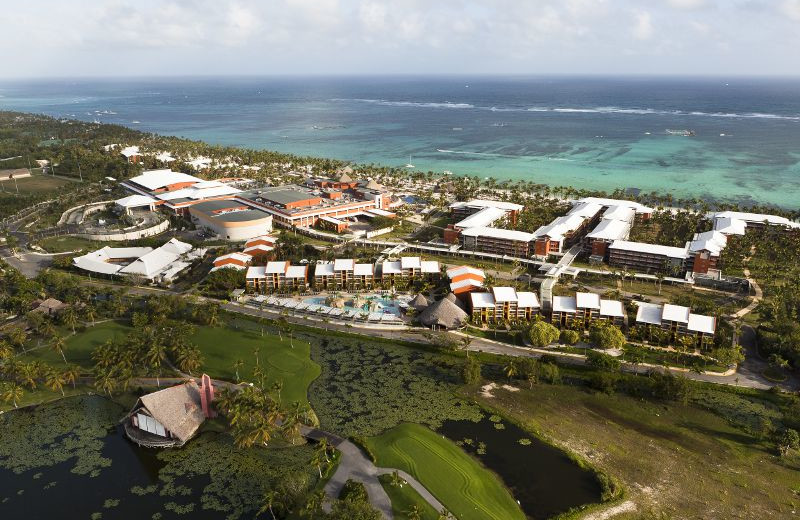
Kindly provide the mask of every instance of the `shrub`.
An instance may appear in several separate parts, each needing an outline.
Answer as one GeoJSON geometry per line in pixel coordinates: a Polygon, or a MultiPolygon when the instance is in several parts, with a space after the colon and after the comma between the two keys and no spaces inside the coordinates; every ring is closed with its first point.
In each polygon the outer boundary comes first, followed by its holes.
{"type": "Polygon", "coordinates": [[[553,325],[538,319],[530,328],[528,332],[531,343],[535,347],[542,348],[556,341],[559,337],[559,330],[553,325]]]}
{"type": "Polygon", "coordinates": [[[610,371],[617,371],[620,367],[620,361],[610,355],[592,350],[589,350],[587,354],[587,364],[598,369],[610,371]]]}
{"type": "Polygon", "coordinates": [[[590,341],[599,348],[604,349],[621,349],[626,343],[625,337],[621,330],[615,325],[605,322],[594,323],[590,329],[590,341]]]}
{"type": "Polygon", "coordinates": [[[467,358],[462,368],[462,378],[465,384],[471,385],[480,383],[482,377],[481,372],[481,364],[476,360],[472,358],[467,358]]]}
{"type": "Polygon", "coordinates": [[[345,483],[340,493],[339,498],[341,500],[345,500],[357,502],[364,502],[368,501],[368,497],[366,489],[363,483],[349,479],[345,483]]]}
{"type": "Polygon", "coordinates": [[[560,342],[564,344],[570,345],[574,345],[580,340],[580,335],[577,331],[573,330],[566,329],[561,331],[560,338],[560,342]]]}

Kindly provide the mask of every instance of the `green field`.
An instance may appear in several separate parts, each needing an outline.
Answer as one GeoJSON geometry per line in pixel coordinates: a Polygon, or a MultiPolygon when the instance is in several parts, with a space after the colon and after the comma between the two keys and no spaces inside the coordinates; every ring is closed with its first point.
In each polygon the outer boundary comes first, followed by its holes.
{"type": "MultiPolygon", "coordinates": [[[[259,348],[259,362],[266,370],[265,382],[269,386],[278,381],[282,381],[281,400],[285,403],[298,402],[308,406],[307,389],[311,382],[319,376],[320,367],[310,359],[310,344],[296,339],[291,342],[286,336],[282,342],[278,336],[250,330],[243,330],[225,326],[215,327],[198,327],[191,339],[201,350],[204,358],[202,369],[212,377],[230,381],[237,380],[234,364],[238,358],[244,362],[239,371],[240,380],[252,382],[252,373],[256,363],[255,350],[259,348]]],[[[115,321],[106,321],[67,337],[67,346],[65,353],[68,362],[78,365],[88,370],[93,366],[91,351],[108,340],[123,339],[131,329],[128,325],[115,321]]],[[[22,356],[22,361],[38,359],[57,367],[64,366],[60,355],[45,345],[22,356]]]]}
{"type": "Polygon", "coordinates": [[[308,406],[307,390],[311,382],[320,375],[320,367],[310,359],[310,347],[309,343],[295,339],[290,343],[289,338],[284,336],[282,341],[275,335],[264,333],[263,338],[260,332],[222,326],[220,327],[199,327],[191,340],[200,347],[204,357],[203,369],[213,378],[236,381],[236,374],[234,364],[237,360],[242,360],[243,364],[239,371],[239,375],[242,380],[252,382],[252,375],[256,362],[255,350],[259,350],[258,363],[266,369],[266,381],[268,386],[278,381],[282,381],[281,399],[283,403],[298,402],[308,406]]]}
{"type": "Polygon", "coordinates": [[[800,456],[778,457],[773,442],[747,431],[758,428],[757,417],[779,422],[781,414],[772,404],[755,393],[751,396],[711,389],[698,390],[689,405],[631,398],[620,394],[607,395],[572,386],[543,384],[513,392],[498,388],[490,399],[475,391],[470,395],[486,406],[508,415],[529,430],[538,432],[555,444],[578,454],[600,469],[620,480],[626,491],[625,499],[636,504],[637,512],[614,516],[614,520],[652,518],[789,518],[797,507],[800,461],[800,456]]]}
{"type": "Polygon", "coordinates": [[[119,243],[111,242],[99,242],[74,236],[66,235],[64,236],[55,236],[42,239],[38,242],[39,246],[49,253],[56,253],[78,251],[82,250],[87,251],[99,249],[105,246],[115,247],[119,243]]]}
{"type": "Polygon", "coordinates": [[[420,515],[421,520],[439,520],[438,512],[427,502],[408,484],[400,485],[393,485],[391,475],[383,475],[379,477],[382,486],[391,500],[394,517],[399,520],[410,519],[409,513],[415,505],[420,515]]]}
{"type": "Polygon", "coordinates": [[[0,182],[0,196],[5,190],[5,193],[16,194],[18,188],[20,194],[38,194],[57,191],[61,187],[71,183],[71,181],[61,178],[34,174],[34,176],[17,179],[16,181],[10,180],[0,182]]]}
{"type": "Polygon", "coordinates": [[[368,448],[375,454],[378,466],[402,469],[416,478],[454,514],[461,520],[479,520],[494,519],[498,520],[525,519],[524,515],[511,495],[496,475],[486,469],[452,442],[422,425],[405,423],[398,426],[378,436],[367,439],[368,448]]]}

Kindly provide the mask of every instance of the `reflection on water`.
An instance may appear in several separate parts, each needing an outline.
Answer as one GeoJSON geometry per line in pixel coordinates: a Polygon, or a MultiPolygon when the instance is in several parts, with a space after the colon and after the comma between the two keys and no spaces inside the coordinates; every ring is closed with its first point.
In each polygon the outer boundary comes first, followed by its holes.
{"type": "Polygon", "coordinates": [[[549,518],[579,506],[600,501],[601,488],[593,474],[581,468],[562,451],[539,440],[512,423],[501,421],[499,417],[493,416],[492,420],[485,418],[476,423],[471,421],[445,421],[439,431],[476,457],[487,467],[499,475],[527,516],[536,520],[549,518]]]}

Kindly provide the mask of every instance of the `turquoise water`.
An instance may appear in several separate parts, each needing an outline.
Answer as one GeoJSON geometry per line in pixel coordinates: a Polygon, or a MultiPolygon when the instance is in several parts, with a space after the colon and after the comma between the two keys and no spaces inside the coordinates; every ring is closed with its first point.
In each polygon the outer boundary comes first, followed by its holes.
{"type": "MultiPolygon", "coordinates": [[[[399,302],[394,300],[377,295],[361,295],[360,297],[375,303],[380,304],[382,308],[372,312],[388,312],[401,317],[402,312],[399,306],[399,302]]],[[[326,297],[310,297],[302,299],[304,303],[322,305],[326,305],[326,297]]],[[[350,305],[346,305],[342,308],[346,310],[356,310],[370,312],[369,304],[366,304],[360,307],[354,307],[350,305]]],[[[350,302],[355,297],[343,296],[346,302],[350,302]]]]}
{"type": "Polygon", "coordinates": [[[747,203],[768,203],[791,208],[800,207],[800,80],[774,79],[508,77],[387,77],[313,78],[208,78],[112,80],[56,80],[0,83],[0,108],[40,112],[56,116],[123,124],[143,130],[188,137],[216,143],[402,167],[410,161],[419,170],[431,170],[605,190],[632,188],[698,198],[747,203]],[[693,129],[695,137],[668,136],[666,129],[693,129]]]}

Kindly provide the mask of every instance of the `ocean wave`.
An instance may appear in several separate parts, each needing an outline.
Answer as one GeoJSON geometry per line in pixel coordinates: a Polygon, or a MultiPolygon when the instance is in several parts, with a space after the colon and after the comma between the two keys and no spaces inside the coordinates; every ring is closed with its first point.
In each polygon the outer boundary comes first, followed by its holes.
{"type": "Polygon", "coordinates": [[[432,108],[458,108],[462,109],[469,108],[477,108],[473,105],[468,103],[440,102],[423,102],[401,101],[394,101],[378,99],[362,99],[358,98],[354,99],[337,99],[339,98],[330,100],[336,102],[347,102],[345,101],[366,103],[387,106],[409,107],[432,108]]]}
{"type": "Polygon", "coordinates": [[[374,104],[386,106],[427,108],[449,108],[487,110],[493,112],[529,112],[573,114],[612,114],[654,116],[675,116],[721,118],[763,119],[800,121],[800,114],[777,114],[757,112],[738,113],[734,112],[714,112],[679,110],[671,110],[650,108],[609,106],[587,107],[547,106],[534,106],[525,108],[494,106],[482,106],[469,103],[459,103],[446,101],[438,102],[394,101],[378,99],[346,98],[337,98],[329,100],[335,102],[356,102],[374,104]]]}

